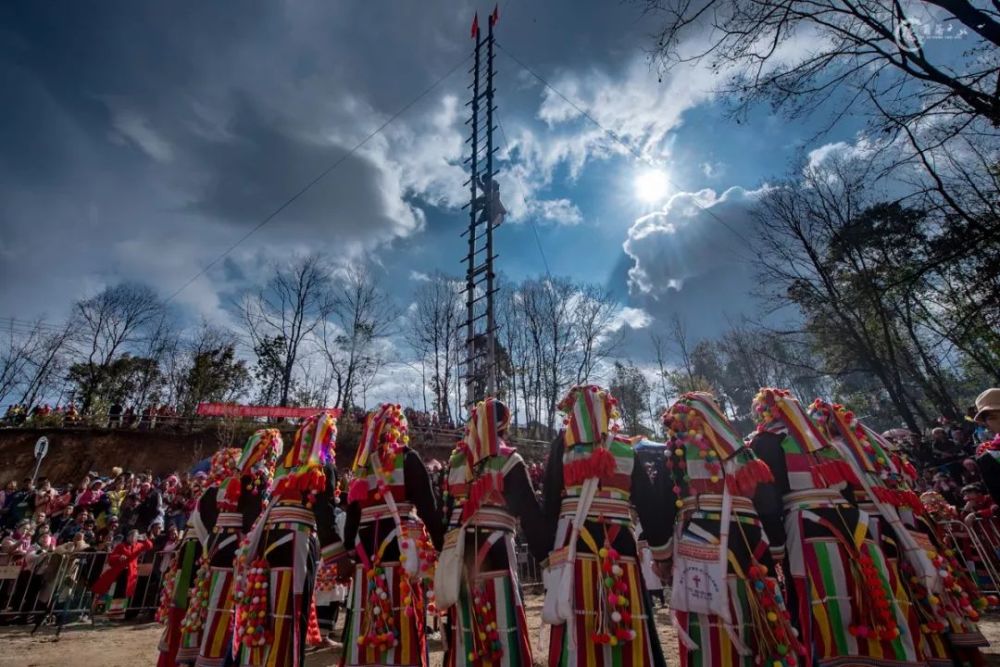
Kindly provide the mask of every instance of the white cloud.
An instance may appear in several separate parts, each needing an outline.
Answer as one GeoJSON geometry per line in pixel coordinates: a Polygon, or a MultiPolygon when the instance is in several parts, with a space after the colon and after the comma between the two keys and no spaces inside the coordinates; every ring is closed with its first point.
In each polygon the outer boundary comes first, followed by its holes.
{"type": "Polygon", "coordinates": [[[543,220],[569,226],[578,224],[583,221],[583,216],[578,207],[567,199],[563,198],[554,200],[538,200],[531,202],[528,215],[536,215],[543,220]]]}
{"type": "Polygon", "coordinates": [[[753,233],[750,224],[750,209],[764,190],[748,191],[735,186],[718,195],[712,190],[675,194],[661,211],[641,217],[629,229],[623,248],[634,264],[628,272],[631,292],[658,297],[670,291],[683,289],[685,281],[708,275],[735,260],[734,249],[745,244],[745,239],[753,233]]]}
{"type": "Polygon", "coordinates": [[[410,280],[420,282],[425,282],[430,281],[430,277],[428,274],[415,270],[411,270],[409,274],[410,280]]]}
{"type": "Polygon", "coordinates": [[[651,315],[643,309],[625,306],[620,309],[611,323],[609,327],[611,331],[616,332],[627,326],[628,327],[635,330],[647,328],[652,323],[653,319],[651,315]]]}

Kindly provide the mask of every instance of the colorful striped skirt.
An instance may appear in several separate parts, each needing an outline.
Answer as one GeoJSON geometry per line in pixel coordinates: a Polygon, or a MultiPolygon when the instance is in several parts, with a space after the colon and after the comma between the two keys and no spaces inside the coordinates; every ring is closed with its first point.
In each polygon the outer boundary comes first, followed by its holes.
{"type": "Polygon", "coordinates": [[[288,522],[279,522],[268,528],[267,539],[263,546],[263,555],[268,563],[269,614],[273,638],[267,645],[259,647],[241,647],[239,664],[257,667],[301,667],[305,662],[305,650],[319,550],[313,526],[307,524],[288,522]]]}
{"type": "Polygon", "coordinates": [[[598,597],[603,595],[601,565],[596,555],[578,553],[574,565],[574,586],[573,597],[574,619],[551,628],[549,665],[561,667],[642,667],[655,664],[652,643],[659,640],[650,632],[649,611],[644,592],[640,567],[633,557],[621,557],[618,562],[623,571],[621,579],[627,583],[627,607],[631,621],[628,625],[635,634],[633,639],[611,644],[597,644],[591,639],[600,627],[599,610],[600,606],[598,597]]]}
{"type": "Polygon", "coordinates": [[[917,653],[907,615],[897,601],[894,587],[883,552],[868,535],[868,516],[851,508],[826,506],[807,510],[801,507],[789,510],[785,517],[789,573],[794,587],[789,593],[796,603],[791,609],[803,641],[818,667],[829,667],[875,665],[880,667],[917,666],[924,664],[917,653]],[[888,605],[888,613],[895,622],[899,634],[893,639],[878,639],[871,632],[855,633],[850,629],[868,624],[873,597],[857,568],[862,557],[870,560],[888,605]]]}
{"type": "Polygon", "coordinates": [[[199,654],[195,663],[196,667],[223,667],[228,661],[231,654],[234,625],[233,593],[234,575],[232,568],[211,568],[206,620],[202,633],[202,640],[199,654]]]}
{"type": "Polygon", "coordinates": [[[468,586],[463,583],[458,603],[448,611],[450,632],[447,652],[444,663],[447,667],[474,667],[478,665],[489,665],[493,667],[530,667],[532,663],[531,651],[526,617],[516,571],[506,569],[480,573],[472,583],[480,597],[480,609],[477,614],[468,586]],[[486,657],[476,657],[485,651],[486,657]]]}
{"type": "Polygon", "coordinates": [[[385,581],[382,591],[386,593],[384,608],[388,609],[388,625],[395,629],[394,645],[386,647],[367,644],[363,638],[370,632],[374,615],[382,615],[382,607],[378,607],[371,602],[374,573],[371,569],[360,564],[356,565],[347,607],[348,613],[344,636],[344,652],[340,667],[375,666],[417,666],[426,667],[428,663],[425,626],[420,587],[416,585],[411,591],[411,605],[404,605],[404,596],[400,586],[401,578],[407,576],[399,562],[386,562],[379,565],[385,581]],[[420,613],[407,613],[407,609],[414,609],[414,605],[420,608],[420,613]]]}
{"type": "Polygon", "coordinates": [[[188,649],[181,656],[181,624],[188,606],[188,599],[194,580],[198,557],[201,552],[201,543],[195,538],[188,538],[178,547],[176,555],[166,578],[170,583],[170,590],[165,592],[169,597],[161,620],[165,625],[158,647],[160,652],[157,667],[175,667],[178,663],[191,662],[197,657],[197,646],[188,649]]]}

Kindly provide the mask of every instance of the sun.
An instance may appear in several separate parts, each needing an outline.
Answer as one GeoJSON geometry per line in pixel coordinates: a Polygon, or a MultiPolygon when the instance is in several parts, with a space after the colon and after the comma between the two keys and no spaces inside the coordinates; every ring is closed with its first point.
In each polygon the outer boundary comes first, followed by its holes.
{"type": "Polygon", "coordinates": [[[638,199],[646,203],[656,203],[663,199],[667,194],[669,189],[669,183],[667,175],[662,169],[650,168],[639,173],[634,180],[634,186],[636,195],[638,199]]]}

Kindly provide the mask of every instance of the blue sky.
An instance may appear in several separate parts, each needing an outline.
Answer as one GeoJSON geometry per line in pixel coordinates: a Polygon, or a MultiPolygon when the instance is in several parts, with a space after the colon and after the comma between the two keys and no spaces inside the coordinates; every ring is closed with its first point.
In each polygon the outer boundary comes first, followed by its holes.
{"type": "MultiPolygon", "coordinates": [[[[272,210],[457,63],[470,49],[469,22],[477,9],[483,26],[492,3],[445,0],[421,2],[300,2],[189,2],[7,3],[0,9],[0,79],[4,80],[0,146],[0,317],[63,317],[72,302],[118,280],[143,280],[168,296],[272,210]]],[[[758,107],[738,124],[725,114],[726,104],[714,94],[717,82],[707,69],[681,68],[660,79],[646,56],[658,24],[636,3],[503,1],[497,35],[503,46],[600,122],[663,167],[670,181],[669,195],[654,203],[639,200],[634,186],[645,165],[502,53],[498,54],[502,198],[512,215],[498,233],[501,272],[515,280],[544,273],[531,222],[535,224],[552,273],[606,285],[618,296],[635,330],[623,354],[643,361],[647,334],[678,312],[696,338],[721,333],[728,318],[753,313],[752,264],[743,239],[754,233],[748,215],[755,191],[825,144],[854,141],[862,122],[849,120],[817,139],[823,116],[792,123],[758,107]]],[[[335,264],[366,261],[378,266],[404,306],[420,274],[461,272],[464,133],[465,66],[460,68],[277,218],[177,296],[173,304],[187,320],[232,321],[226,305],[246,287],[264,279],[272,262],[303,252],[321,252],[335,264]]],[[[790,60],[808,48],[808,40],[792,40],[784,47],[790,60]]]]}

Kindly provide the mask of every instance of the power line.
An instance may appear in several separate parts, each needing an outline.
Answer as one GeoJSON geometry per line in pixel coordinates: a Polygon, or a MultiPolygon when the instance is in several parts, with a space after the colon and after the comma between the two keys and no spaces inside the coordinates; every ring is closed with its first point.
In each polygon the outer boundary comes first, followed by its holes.
{"type": "MultiPolygon", "coordinates": [[[[551,274],[547,260],[534,219],[529,214],[528,221],[533,233],[545,270],[547,277],[551,278],[551,274]]],[[[497,124],[504,142],[508,156],[510,156],[510,145],[501,120],[497,113],[497,124]]]]}
{"type": "Polygon", "coordinates": [[[376,136],[449,77],[471,57],[467,55],[460,60],[443,75],[436,80],[391,116],[382,124],[325,169],[298,191],[286,200],[220,255],[199,271],[168,297],[164,301],[168,303],[249,238],[267,224],[329,174],[335,170],[363,146],[376,136]]]}
{"type": "MultiPolygon", "coordinates": [[[[614,141],[623,147],[637,159],[653,167],[660,167],[648,156],[643,154],[615,132],[605,127],[586,110],[577,104],[552,85],[543,77],[534,70],[511,53],[498,41],[497,46],[504,54],[564,101],[614,141]]],[[[701,205],[695,197],[691,199],[694,206],[714,219],[745,243],[751,243],[744,234],[725,221],[710,209],[701,205]]],[[[664,174],[664,180],[676,190],[680,191],[670,180],[667,174],[664,174]]]]}

